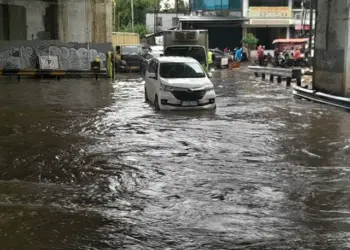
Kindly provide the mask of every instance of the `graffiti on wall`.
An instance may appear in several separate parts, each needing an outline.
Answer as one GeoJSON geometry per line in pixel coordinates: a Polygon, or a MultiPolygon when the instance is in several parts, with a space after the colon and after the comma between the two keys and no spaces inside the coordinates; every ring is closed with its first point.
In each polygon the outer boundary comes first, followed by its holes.
{"type": "Polygon", "coordinates": [[[106,55],[103,53],[101,53],[94,49],[90,49],[88,53],[87,48],[70,48],[65,46],[47,45],[39,45],[34,48],[31,46],[24,46],[16,47],[11,49],[7,49],[2,51],[0,49],[0,68],[14,69],[19,68],[17,69],[37,68],[37,65],[39,65],[39,60],[38,56],[46,56],[50,55],[54,56],[58,56],[60,69],[66,69],[85,70],[90,69],[90,65],[89,60],[91,61],[98,57],[102,63],[106,63],[106,55]]]}

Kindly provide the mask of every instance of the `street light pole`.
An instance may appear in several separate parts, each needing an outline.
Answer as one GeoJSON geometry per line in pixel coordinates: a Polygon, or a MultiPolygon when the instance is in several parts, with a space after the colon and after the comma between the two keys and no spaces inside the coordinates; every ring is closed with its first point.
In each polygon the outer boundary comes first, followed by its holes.
{"type": "Polygon", "coordinates": [[[131,11],[132,21],[131,26],[132,24],[132,30],[134,33],[134,4],[133,0],[131,0],[131,11]]]}

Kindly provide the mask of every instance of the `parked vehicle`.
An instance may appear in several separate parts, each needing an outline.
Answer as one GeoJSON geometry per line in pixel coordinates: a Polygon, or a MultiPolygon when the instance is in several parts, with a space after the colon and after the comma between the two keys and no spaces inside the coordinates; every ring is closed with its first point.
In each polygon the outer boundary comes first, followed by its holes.
{"type": "Polygon", "coordinates": [[[215,55],[214,66],[219,69],[228,68],[229,66],[229,61],[230,57],[224,53],[224,52],[219,49],[215,48],[217,49],[209,49],[209,51],[210,51],[215,55]]]}
{"type": "Polygon", "coordinates": [[[160,57],[163,53],[163,46],[149,46],[148,51],[142,55],[142,56],[140,60],[140,71],[141,75],[144,75],[151,59],[160,57]]]}
{"type": "Polygon", "coordinates": [[[120,48],[121,60],[125,62],[126,64],[127,65],[122,65],[124,68],[120,71],[139,71],[140,69],[140,61],[142,58],[143,53],[142,46],[140,45],[121,45],[120,48]]]}
{"type": "MultiPolygon", "coordinates": [[[[279,63],[280,68],[281,67],[290,67],[294,66],[299,67],[307,67],[308,65],[308,61],[306,57],[305,58],[305,53],[308,48],[308,44],[309,40],[308,38],[296,38],[292,39],[277,39],[273,41],[273,43],[278,50],[278,53],[292,53],[293,48],[298,47],[299,47],[301,54],[301,58],[296,61],[293,60],[295,59],[290,59],[290,58],[285,62],[281,64],[279,63]]],[[[281,59],[278,60],[281,61],[281,59]]]]}
{"type": "Polygon", "coordinates": [[[195,59],[203,66],[206,71],[208,71],[208,58],[207,54],[208,50],[208,30],[168,30],[163,32],[164,56],[180,56],[191,57],[195,59]]]}
{"type": "Polygon", "coordinates": [[[123,72],[127,71],[138,71],[140,67],[139,63],[141,55],[143,54],[142,49],[140,42],[140,38],[139,34],[135,33],[127,32],[112,32],[112,42],[115,49],[117,52],[119,49],[120,53],[121,61],[117,62],[117,71],[123,72]]]}
{"type": "Polygon", "coordinates": [[[148,69],[145,76],[145,100],[150,102],[154,105],[156,109],[165,110],[207,110],[216,108],[216,96],[212,82],[210,81],[211,73],[206,73],[200,63],[195,59],[188,57],[171,57],[164,56],[151,59],[148,69]]]}

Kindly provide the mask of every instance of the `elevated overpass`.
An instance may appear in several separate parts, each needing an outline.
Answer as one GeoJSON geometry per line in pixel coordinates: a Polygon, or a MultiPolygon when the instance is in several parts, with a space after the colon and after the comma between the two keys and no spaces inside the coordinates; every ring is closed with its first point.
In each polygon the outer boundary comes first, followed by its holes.
{"type": "Polygon", "coordinates": [[[313,86],[315,90],[324,92],[330,94],[350,97],[350,13],[350,0],[314,0],[316,3],[316,7],[317,11],[316,16],[315,45],[314,68],[313,86]]]}

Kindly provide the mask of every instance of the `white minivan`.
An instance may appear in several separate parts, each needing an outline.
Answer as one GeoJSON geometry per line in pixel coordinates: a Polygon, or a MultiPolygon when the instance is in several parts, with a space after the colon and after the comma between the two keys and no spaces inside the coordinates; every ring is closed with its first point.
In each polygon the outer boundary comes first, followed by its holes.
{"type": "Polygon", "coordinates": [[[216,96],[212,82],[210,81],[211,73],[206,73],[198,61],[189,57],[174,57],[162,56],[164,57],[155,58],[151,60],[145,75],[145,100],[153,103],[156,109],[165,110],[181,110],[216,109],[216,96]]]}

